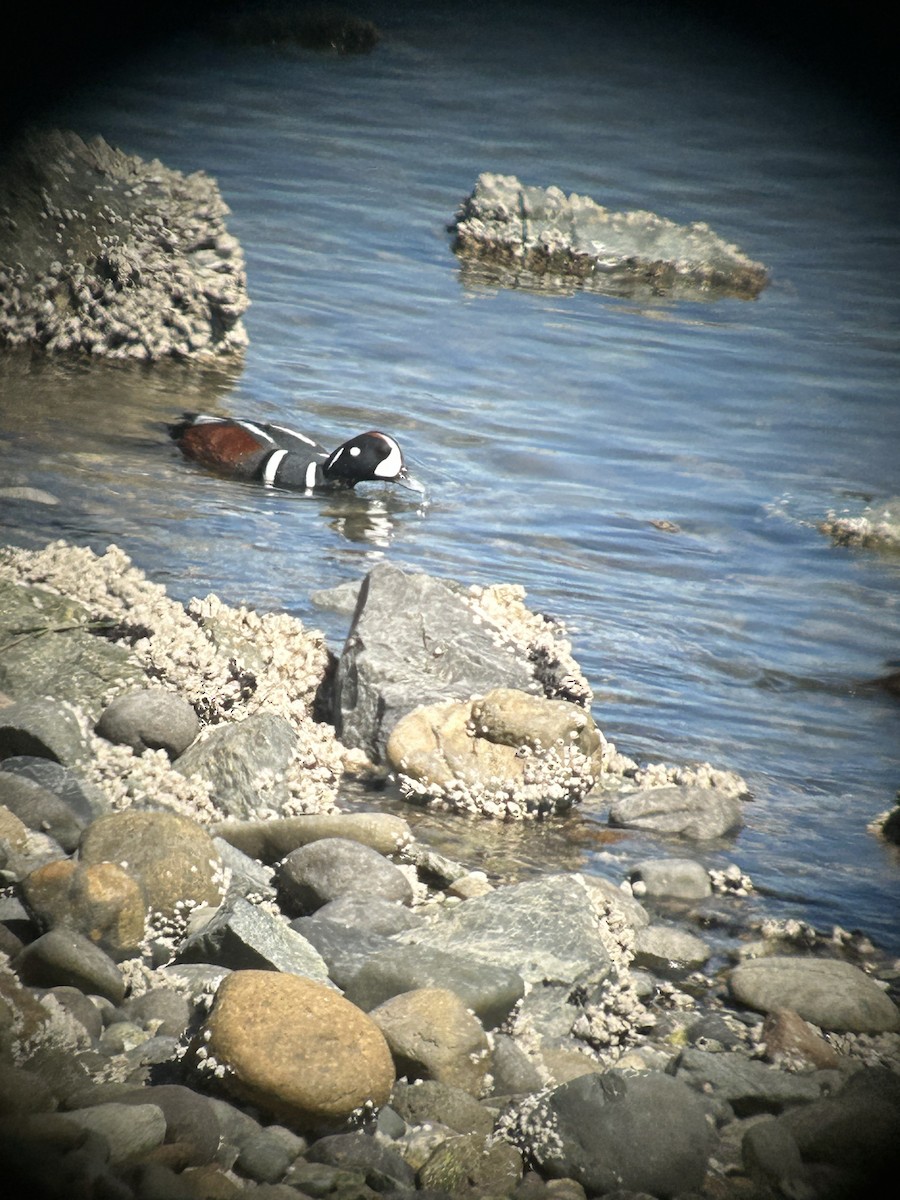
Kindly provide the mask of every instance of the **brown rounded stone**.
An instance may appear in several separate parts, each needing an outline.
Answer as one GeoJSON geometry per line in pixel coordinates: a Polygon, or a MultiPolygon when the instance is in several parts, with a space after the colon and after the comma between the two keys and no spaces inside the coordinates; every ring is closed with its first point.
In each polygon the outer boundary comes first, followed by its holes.
{"type": "Polygon", "coordinates": [[[443,988],[421,988],[394,996],[371,1011],[370,1015],[382,1031],[394,1056],[398,1073],[433,1079],[464,1090],[476,1096],[483,1092],[490,1059],[488,1042],[483,1026],[454,992],[443,988]]]}
{"type": "Polygon", "coordinates": [[[24,900],[38,921],[48,929],[63,925],[78,930],[117,961],[137,954],[144,935],[146,902],[142,886],[120,866],[112,862],[79,863],[66,859],[48,863],[31,872],[21,883],[24,900]]]}
{"type": "Polygon", "coordinates": [[[837,1069],[843,1061],[841,1056],[816,1028],[790,1009],[777,1009],[766,1016],[763,1026],[763,1039],[766,1051],[765,1056],[768,1061],[779,1064],[783,1063],[808,1069],[837,1069]]]}
{"type": "Polygon", "coordinates": [[[272,1117],[301,1130],[320,1131],[335,1127],[368,1101],[379,1107],[388,1100],[394,1080],[394,1065],[382,1032],[370,1017],[325,984],[299,976],[265,971],[234,971],[221,982],[198,1052],[198,1064],[224,1070],[223,1084],[235,1097],[253,1104],[272,1117]]]}
{"type": "Polygon", "coordinates": [[[81,838],[80,859],[88,864],[113,863],[141,881],[150,910],[167,918],[175,915],[180,901],[218,906],[222,899],[220,857],[208,832],[190,819],[171,812],[130,810],[105,816],[94,821],[81,838]]]}

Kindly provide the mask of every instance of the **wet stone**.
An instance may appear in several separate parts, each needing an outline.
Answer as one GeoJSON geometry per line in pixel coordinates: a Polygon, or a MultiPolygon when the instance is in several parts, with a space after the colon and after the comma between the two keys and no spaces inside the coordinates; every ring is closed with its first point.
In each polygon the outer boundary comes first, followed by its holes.
{"type": "Polygon", "coordinates": [[[666,835],[675,835],[698,841],[712,840],[737,832],[743,824],[740,798],[717,789],[694,786],[667,785],[643,789],[621,796],[610,806],[609,824],[616,827],[639,829],[666,835]]]}
{"type": "Polygon", "coordinates": [[[38,921],[46,928],[67,927],[76,929],[117,961],[138,955],[144,935],[146,902],[142,887],[119,865],[109,862],[87,864],[70,860],[60,860],[45,865],[30,873],[21,883],[23,897],[38,921]]]}
{"type": "Polygon", "coordinates": [[[636,864],[628,874],[635,895],[644,895],[684,900],[701,900],[711,895],[712,889],[708,873],[702,864],[692,859],[674,857],[644,860],[636,864]]]}
{"type": "Polygon", "coordinates": [[[48,833],[56,840],[66,853],[70,853],[77,848],[82,833],[89,820],[81,816],[55,794],[31,779],[0,770],[0,803],[20,819],[27,827],[36,831],[48,833]]]}
{"type": "Polygon", "coordinates": [[[778,1008],[791,1008],[806,1020],[823,1029],[872,1034],[900,1029],[900,1010],[874,980],[858,968],[841,960],[793,956],[770,956],[745,962],[732,970],[728,979],[730,992],[736,1000],[758,1011],[768,1012],[778,1008]]]}

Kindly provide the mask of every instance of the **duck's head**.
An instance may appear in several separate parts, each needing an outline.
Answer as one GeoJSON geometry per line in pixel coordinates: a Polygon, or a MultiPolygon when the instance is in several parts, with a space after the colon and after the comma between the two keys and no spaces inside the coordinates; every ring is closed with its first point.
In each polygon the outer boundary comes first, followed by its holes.
{"type": "Polygon", "coordinates": [[[424,485],[410,475],[405,465],[399,444],[391,437],[376,430],[358,435],[343,444],[332,452],[322,467],[322,471],[326,480],[351,488],[360,482],[369,481],[395,482],[415,492],[424,493],[424,485]]]}

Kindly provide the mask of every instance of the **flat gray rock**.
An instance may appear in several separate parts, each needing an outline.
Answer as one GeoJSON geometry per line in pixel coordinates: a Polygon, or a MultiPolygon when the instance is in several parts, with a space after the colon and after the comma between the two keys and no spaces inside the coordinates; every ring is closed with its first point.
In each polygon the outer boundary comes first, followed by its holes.
{"type": "Polygon", "coordinates": [[[635,948],[634,966],[653,970],[697,968],[708,960],[711,954],[710,948],[703,940],[686,930],[674,926],[651,924],[638,930],[635,936],[635,948]]]}
{"type": "Polygon", "coordinates": [[[683,1050],[678,1060],[675,1076],[699,1092],[715,1095],[717,1100],[726,1100],[732,1107],[736,1115],[744,1117],[766,1112],[779,1113],[789,1106],[819,1099],[839,1085],[841,1077],[836,1070],[821,1070],[803,1073],[789,1072],[737,1053],[709,1052],[692,1046],[683,1050]]]}
{"type": "Polygon", "coordinates": [[[91,753],[73,709],[67,704],[44,696],[40,699],[22,700],[0,709],[0,759],[18,756],[33,756],[49,759],[66,766],[72,766],[87,759],[91,753]]]}
{"type": "Polygon", "coordinates": [[[770,956],[745,962],[732,970],[728,979],[730,992],[737,1001],[757,1011],[768,1012],[780,1008],[793,1009],[804,1019],[826,1030],[873,1034],[900,1029],[900,1010],[874,980],[858,968],[840,960],[795,956],[770,956]]]}
{"type": "Polygon", "coordinates": [[[586,976],[596,979],[609,972],[612,964],[600,928],[600,918],[592,890],[581,875],[551,875],[502,888],[466,901],[440,915],[429,927],[398,936],[398,942],[463,954],[480,961],[514,970],[529,983],[558,982],[568,984],[586,976]]]}
{"type": "Polygon", "coordinates": [[[694,786],[667,785],[659,787],[647,788],[621,796],[611,804],[608,824],[618,827],[639,829],[665,835],[675,835],[696,840],[712,840],[737,832],[743,824],[741,802],[738,797],[717,789],[694,786]]]}
{"type": "Polygon", "coordinates": [[[422,988],[436,987],[454,991],[479,1018],[486,1029],[494,1028],[503,1021],[522,998],[525,988],[522,977],[511,967],[477,960],[461,951],[451,952],[431,947],[396,945],[373,954],[356,974],[347,979],[344,986],[346,998],[367,1012],[398,994],[422,988]]]}
{"type": "Polygon", "coordinates": [[[109,1147],[111,1162],[116,1165],[135,1160],[163,1143],[166,1133],[166,1119],[160,1107],[153,1103],[148,1096],[148,1103],[138,1105],[113,1102],[100,1104],[89,1108],[76,1109],[66,1113],[67,1117],[83,1128],[99,1134],[105,1139],[109,1147]]]}

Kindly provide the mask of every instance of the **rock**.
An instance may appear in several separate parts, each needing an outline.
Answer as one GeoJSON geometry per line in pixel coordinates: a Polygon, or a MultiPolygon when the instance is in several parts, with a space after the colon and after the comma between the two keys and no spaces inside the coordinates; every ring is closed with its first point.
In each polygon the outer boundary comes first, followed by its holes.
{"type": "Polygon", "coordinates": [[[0,769],[0,803],[19,818],[28,828],[50,834],[67,854],[76,849],[87,822],[54,794],[30,779],[0,769]]]}
{"type": "Polygon", "coordinates": [[[391,1106],[408,1125],[443,1124],[457,1133],[479,1133],[487,1138],[493,1131],[494,1119],[491,1113],[466,1090],[434,1079],[425,1079],[414,1082],[407,1082],[401,1079],[396,1083],[391,1099],[391,1106]]]}
{"type": "Polygon", "coordinates": [[[796,1186],[797,1181],[802,1180],[803,1162],[796,1141],[782,1121],[772,1117],[754,1123],[745,1133],[742,1142],[742,1160],[744,1168],[750,1178],[763,1183],[785,1195],[803,1194],[806,1188],[796,1186]]]}
{"type": "Polygon", "coordinates": [[[150,1102],[140,1105],[124,1105],[112,1102],[85,1109],[77,1109],[67,1113],[67,1118],[83,1128],[100,1134],[108,1143],[111,1162],[116,1165],[135,1161],[162,1143],[166,1133],[166,1121],[162,1111],[156,1104],[150,1102]]]}
{"type": "Polygon", "coordinates": [[[272,1125],[259,1129],[255,1134],[244,1141],[236,1161],[240,1174],[260,1183],[277,1183],[284,1177],[291,1165],[307,1148],[306,1140],[283,1126],[272,1125]]]}
{"type": "Polygon", "coordinates": [[[70,766],[86,760],[89,756],[88,744],[73,710],[68,704],[48,698],[19,701],[0,709],[0,760],[16,756],[34,756],[70,766]]]}
{"type": "Polygon", "coordinates": [[[130,746],[135,754],[142,754],[148,749],[164,749],[171,760],[175,759],[189,747],[200,731],[200,724],[193,707],[176,693],[160,688],[149,688],[118,695],[104,710],[96,726],[96,733],[111,742],[130,746]]]}
{"type": "Polygon", "coordinates": [[[900,1149],[896,1134],[900,1126],[900,1081],[895,1073],[884,1068],[864,1068],[850,1076],[836,1095],[821,1098],[810,1104],[789,1109],[779,1120],[791,1133],[805,1162],[841,1165],[852,1168],[871,1182],[883,1182],[894,1177],[900,1165],[900,1149]]]}
{"type": "Polygon", "coordinates": [[[327,921],[353,928],[359,927],[362,932],[373,935],[390,935],[422,926],[426,920],[421,913],[395,901],[388,901],[381,898],[350,893],[329,902],[318,909],[312,921],[327,921]]]}
{"type": "Polygon", "coordinates": [[[386,900],[407,903],[412,901],[412,887],[406,875],[387,859],[370,848],[343,838],[325,838],[292,851],[280,864],[277,876],[282,906],[299,914],[310,912],[343,895],[364,893],[386,900]]]}
{"type": "Polygon", "coordinates": [[[686,930],[662,924],[652,924],[637,931],[634,944],[634,965],[656,971],[701,967],[711,956],[710,947],[701,939],[686,930]]]}
{"type": "Polygon", "coordinates": [[[57,1101],[51,1090],[37,1073],[17,1066],[0,1061],[0,1119],[12,1115],[54,1111],[57,1107],[57,1101]]]}
{"type": "Polygon", "coordinates": [[[446,1194],[484,1196],[506,1196],[511,1194],[522,1175],[522,1157],[517,1149],[501,1141],[486,1141],[481,1134],[467,1134],[445,1140],[434,1152],[419,1171],[420,1186],[446,1194]]]}
{"type": "Polygon", "coordinates": [[[86,830],[81,843],[80,856],[83,863],[114,862],[140,880],[152,912],[170,919],[185,908],[203,904],[218,905],[222,899],[223,889],[220,860],[209,834],[193,821],[172,812],[132,810],[100,817],[86,830]]]}
{"type": "MultiPolygon", "coordinates": [[[[128,649],[92,633],[91,613],[74,599],[40,588],[0,579],[0,645],[5,646],[0,661],[0,689],[16,699],[30,701],[37,696],[52,696],[59,702],[75,704],[95,719],[111,689],[137,685],[143,678],[143,673],[128,649]]],[[[35,752],[42,757],[47,757],[40,749],[35,752]]]]}
{"type": "Polygon", "coordinates": [[[557,982],[570,984],[585,976],[598,981],[611,971],[611,958],[599,923],[605,914],[591,887],[580,874],[557,874],[505,887],[462,903],[440,914],[431,926],[399,935],[397,940],[410,945],[459,953],[487,964],[514,970],[529,983],[557,982]]]}
{"type": "Polygon", "coordinates": [[[177,759],[174,767],[185,776],[198,776],[212,786],[214,802],[231,816],[243,819],[254,816],[260,810],[278,810],[288,802],[289,791],[282,777],[298,750],[298,738],[289,720],[272,712],[258,712],[241,721],[211,728],[177,759]]]}
{"type": "Polygon", "coordinates": [[[138,955],[145,931],[146,901],[142,887],[123,868],[112,862],[89,863],[59,860],[44,865],[29,874],[21,883],[22,895],[38,922],[45,928],[69,927],[89,938],[116,962],[138,955]]]}
{"type": "Polygon", "coordinates": [[[782,1008],[791,1008],[804,1019],[825,1030],[875,1034],[900,1029],[900,1011],[877,983],[858,968],[840,960],[792,956],[770,956],[744,962],[730,972],[728,982],[731,995],[740,1003],[757,1011],[768,1012],[782,1008]]]}
{"type": "Polygon", "coordinates": [[[267,911],[237,896],[221,907],[204,927],[184,940],[177,955],[181,962],[212,963],[235,971],[256,970],[273,970],[325,981],[328,976],[327,964],[311,943],[267,911]]]}
{"type": "Polygon", "coordinates": [[[274,871],[257,860],[244,853],[219,836],[213,838],[213,843],[223,865],[224,872],[231,873],[228,888],[229,895],[239,895],[258,904],[260,900],[276,901],[277,892],[274,881],[274,871]]]}
{"type": "Polygon", "coordinates": [[[495,1093],[502,1096],[537,1091],[546,1083],[544,1076],[534,1062],[520,1047],[515,1039],[505,1034],[496,1033],[493,1035],[492,1072],[495,1093]]]}
{"type": "Polygon", "coordinates": [[[388,738],[398,719],[420,705],[466,699],[502,685],[527,692],[568,695],[571,688],[583,700],[591,695],[574,665],[557,626],[522,609],[533,624],[523,621],[518,643],[512,617],[504,624],[503,606],[498,603],[488,618],[486,594],[478,598],[457,584],[421,574],[409,574],[387,563],[376,566],[364,579],[351,627],[338,667],[335,682],[335,725],[344,745],[361,749],[375,762],[382,762],[388,738]]]}
{"type": "MultiPolygon", "coordinates": [[[[185,1166],[195,1166],[212,1162],[216,1154],[220,1138],[219,1123],[208,1099],[187,1087],[179,1084],[157,1084],[151,1087],[127,1090],[117,1096],[115,1103],[132,1109],[152,1105],[161,1110],[165,1120],[164,1142],[179,1145],[181,1161],[185,1166]]],[[[84,1113],[92,1109],[81,1107],[75,1111],[84,1113]]]]}
{"type": "Polygon", "coordinates": [[[573,193],[567,197],[556,187],[542,188],[522,185],[516,177],[482,173],[471,195],[463,202],[453,224],[455,253],[465,262],[490,271],[490,280],[508,286],[535,286],[570,292],[575,285],[614,294],[674,294],[687,299],[708,299],[712,296],[756,297],[769,280],[766,268],[723,240],[701,221],[682,226],[650,212],[611,212],[588,197],[573,193]]]}
{"type": "Polygon", "coordinates": [[[204,357],[233,353],[245,347],[247,338],[240,319],[248,304],[243,258],[238,243],[227,233],[223,219],[228,211],[213,180],[200,172],[187,176],[114,149],[99,137],[88,143],[69,131],[49,131],[25,135],[6,164],[0,202],[10,215],[0,234],[0,276],[12,299],[0,312],[0,346],[38,345],[46,350],[145,360],[204,357]]]}
{"type": "Polygon", "coordinates": [[[122,1011],[126,1017],[145,1029],[161,1035],[179,1038],[183,1035],[191,1019],[191,1006],[185,997],[173,988],[160,986],[152,988],[142,994],[130,997],[122,1006],[122,1011]]]}
{"type": "Polygon", "coordinates": [[[370,1100],[376,1106],[386,1102],[395,1079],[390,1050],[379,1028],[367,1015],[325,985],[298,976],[262,971],[237,971],[222,980],[207,1025],[199,1061],[224,1069],[223,1083],[229,1092],[292,1128],[321,1131],[346,1119],[354,1110],[370,1100]]]}
{"type": "Polygon", "coordinates": [[[675,1071],[676,1077],[700,1092],[714,1094],[717,1100],[727,1101],[738,1116],[743,1117],[765,1112],[779,1112],[790,1105],[816,1100],[836,1086],[839,1077],[835,1071],[817,1071],[800,1074],[788,1072],[735,1053],[710,1052],[687,1046],[679,1056],[675,1071]]]}
{"type": "Polygon", "coordinates": [[[658,858],[640,861],[630,871],[628,877],[635,895],[642,895],[683,900],[701,900],[711,895],[712,889],[708,872],[698,861],[686,858],[658,858]]]}
{"type": "Polygon", "coordinates": [[[342,990],[372,956],[393,946],[390,938],[322,918],[317,914],[312,917],[302,917],[291,922],[290,928],[310,943],[324,959],[329,976],[342,990]]]}
{"type": "Polygon", "coordinates": [[[0,772],[6,772],[32,781],[54,795],[85,823],[89,823],[106,810],[107,800],[98,787],[88,782],[75,770],[46,758],[30,756],[13,756],[0,762],[0,772]]]}
{"type": "Polygon", "coordinates": [[[424,987],[439,987],[451,990],[478,1016],[485,1028],[492,1029],[503,1021],[522,997],[525,987],[522,977],[513,968],[473,959],[462,950],[450,952],[428,947],[398,945],[372,955],[361,969],[343,982],[346,997],[366,1011],[401,993],[424,987]]]}
{"type": "Polygon", "coordinates": [[[410,827],[404,819],[389,813],[369,812],[340,812],[311,814],[288,818],[241,822],[231,821],[215,825],[212,832],[248,855],[265,863],[275,863],[295,849],[324,838],[344,838],[368,846],[383,855],[390,855],[404,848],[413,839],[410,827]]]}
{"type": "Polygon", "coordinates": [[[22,950],[13,965],[23,982],[36,987],[73,986],[88,994],[98,994],[119,1005],[125,995],[125,981],[112,959],[87,938],[73,930],[60,928],[48,931],[22,950]]]}
{"type": "Polygon", "coordinates": [[[889,552],[900,547],[900,497],[888,497],[864,508],[859,516],[839,515],[832,511],[818,526],[820,531],[830,537],[836,545],[856,546],[889,552]]]}
{"type": "Polygon", "coordinates": [[[45,995],[54,999],[66,1013],[79,1022],[90,1039],[95,1042],[100,1038],[104,1028],[102,1015],[96,1003],[77,988],[66,986],[57,986],[48,990],[45,995]]]}
{"type": "Polygon", "coordinates": [[[736,832],[743,824],[740,800],[735,796],[714,788],[668,785],[648,788],[621,796],[610,806],[609,824],[619,827],[639,829],[660,834],[675,835],[696,840],[711,840],[736,832]]]}
{"type": "Polygon", "coordinates": [[[701,1187],[714,1140],[703,1101],[684,1083],[665,1074],[650,1072],[630,1077],[613,1071],[583,1075],[541,1097],[536,1105],[528,1103],[505,1135],[522,1147],[546,1178],[574,1178],[592,1196],[616,1191],[646,1193],[662,1200],[701,1187]]]}
{"type": "Polygon", "coordinates": [[[396,772],[407,797],[437,800],[441,806],[505,816],[520,816],[567,810],[591,789],[599,773],[604,741],[588,712],[576,705],[509,688],[496,688],[480,698],[422,706],[398,719],[388,739],[385,754],[388,765],[396,772]]]}
{"type": "Polygon", "coordinates": [[[787,1009],[777,1009],[767,1015],[763,1024],[762,1036],[765,1047],[765,1056],[768,1061],[785,1069],[838,1069],[842,1064],[842,1057],[814,1026],[805,1021],[794,1011],[787,1009]]]}
{"type": "Polygon", "coordinates": [[[305,1154],[307,1162],[328,1164],[346,1170],[361,1173],[369,1187],[380,1193],[387,1192],[411,1193],[415,1191],[415,1172],[395,1150],[373,1137],[360,1133],[347,1133],[327,1136],[316,1141],[305,1154]]]}
{"type": "Polygon", "coordinates": [[[398,995],[371,1010],[369,1014],[382,1031],[392,1052],[398,1075],[436,1080],[464,1090],[475,1096],[482,1094],[490,1061],[490,1050],[483,1027],[454,992],[439,988],[424,988],[398,995]]]}

